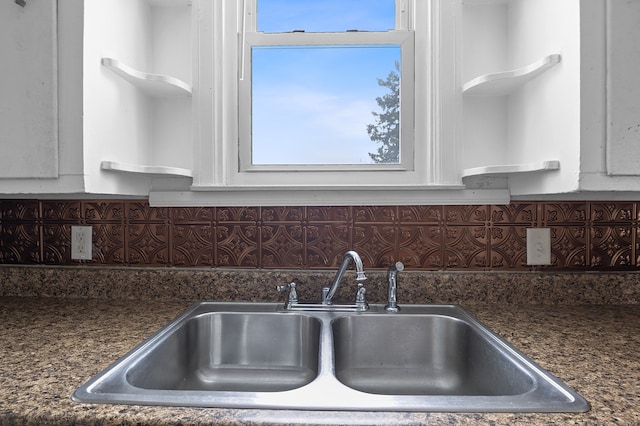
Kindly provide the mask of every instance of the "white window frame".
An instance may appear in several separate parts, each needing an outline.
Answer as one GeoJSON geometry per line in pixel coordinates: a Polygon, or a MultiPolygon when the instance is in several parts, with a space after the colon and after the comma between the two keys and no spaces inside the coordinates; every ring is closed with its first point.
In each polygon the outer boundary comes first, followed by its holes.
{"type": "MultiPolygon", "coordinates": [[[[244,60],[240,60],[244,67],[243,77],[240,81],[239,94],[239,141],[239,172],[270,172],[266,178],[272,181],[287,180],[291,172],[304,173],[306,179],[311,179],[309,183],[317,182],[327,173],[307,173],[311,172],[328,172],[332,171],[353,172],[364,177],[367,181],[382,180],[381,171],[406,171],[415,169],[413,156],[414,104],[414,33],[410,30],[395,30],[386,32],[306,33],[302,32],[288,33],[275,33],[247,32],[244,37],[244,60]],[[251,48],[261,46],[328,46],[335,47],[353,45],[359,46],[370,45],[392,45],[399,46],[401,51],[400,118],[400,134],[401,164],[378,164],[356,165],[337,164],[325,165],[252,165],[252,112],[251,108],[252,78],[251,48]],[[367,177],[362,174],[367,171],[373,171],[367,177]]],[[[248,3],[255,4],[256,0],[248,0],[248,3]]],[[[372,144],[372,149],[376,146],[372,144]]]]}
{"type": "Polygon", "coordinates": [[[193,105],[194,139],[194,178],[189,191],[180,190],[151,192],[150,201],[159,205],[345,205],[362,204],[379,205],[418,204],[505,203],[509,200],[508,191],[487,191],[466,190],[461,180],[456,119],[462,112],[462,96],[457,43],[461,38],[459,24],[461,3],[453,0],[397,0],[403,13],[398,16],[397,28],[412,29],[414,36],[414,87],[413,166],[402,170],[356,171],[301,171],[239,170],[239,125],[239,83],[243,33],[254,16],[245,14],[247,3],[255,0],[193,0],[194,32],[194,82],[193,105]]]}

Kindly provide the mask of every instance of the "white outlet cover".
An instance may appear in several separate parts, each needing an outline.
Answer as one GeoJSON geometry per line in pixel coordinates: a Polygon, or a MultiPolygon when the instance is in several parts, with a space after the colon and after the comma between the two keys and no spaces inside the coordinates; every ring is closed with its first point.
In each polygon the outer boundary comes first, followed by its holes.
{"type": "Polygon", "coordinates": [[[551,265],[551,237],[550,228],[527,228],[526,239],[527,265],[551,265]]]}
{"type": "Polygon", "coordinates": [[[92,226],[71,226],[71,260],[92,260],[92,226]]]}

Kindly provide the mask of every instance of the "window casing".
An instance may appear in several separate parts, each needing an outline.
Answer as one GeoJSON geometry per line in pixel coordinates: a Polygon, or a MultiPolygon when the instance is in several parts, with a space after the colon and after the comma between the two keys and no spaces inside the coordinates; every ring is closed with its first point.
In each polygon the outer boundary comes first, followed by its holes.
{"type": "MultiPolygon", "coordinates": [[[[410,12],[400,6],[405,3],[399,0],[396,4],[396,29],[386,31],[303,32],[299,31],[268,33],[258,31],[258,0],[248,0],[245,5],[245,29],[241,36],[239,98],[240,113],[239,118],[239,172],[300,172],[323,171],[361,172],[366,171],[413,170],[413,141],[414,117],[413,110],[414,34],[412,30],[406,27],[409,19],[402,19],[410,12]],[[333,53],[354,47],[371,49],[396,48],[400,51],[400,129],[401,151],[399,164],[341,164],[337,161],[326,164],[283,164],[279,161],[275,164],[266,164],[253,161],[253,139],[256,135],[253,121],[257,110],[252,110],[254,91],[254,75],[253,58],[255,50],[262,49],[262,54],[271,49],[289,50],[291,56],[321,48],[333,53]]],[[[287,133],[286,124],[280,131],[287,133]]],[[[376,148],[372,141],[370,149],[376,148]]],[[[336,156],[342,153],[334,152],[336,156]]],[[[317,149],[323,149],[320,145],[317,149]]]]}
{"type": "MultiPolygon", "coordinates": [[[[400,135],[402,150],[400,164],[387,164],[351,165],[343,164],[321,165],[296,164],[288,165],[256,165],[252,160],[252,137],[254,137],[252,120],[254,116],[252,112],[253,78],[251,55],[246,54],[244,77],[240,82],[240,128],[240,171],[309,171],[314,170],[318,171],[399,170],[409,170],[413,169],[413,103],[413,33],[409,31],[391,31],[387,33],[359,32],[331,33],[280,33],[276,34],[246,33],[247,50],[263,47],[288,47],[292,46],[321,47],[328,49],[345,49],[353,47],[363,48],[367,47],[371,48],[398,47],[401,53],[400,116],[400,135]]],[[[372,141],[370,149],[376,148],[372,141]]],[[[283,128],[283,133],[288,130],[283,128]]]]}
{"type": "Polygon", "coordinates": [[[255,29],[254,0],[227,0],[223,1],[193,0],[194,13],[197,18],[195,37],[196,72],[194,86],[195,177],[191,189],[195,191],[240,191],[236,196],[241,199],[243,191],[278,190],[278,196],[270,194],[275,203],[299,204],[322,201],[322,194],[337,190],[335,199],[379,201],[381,191],[399,191],[405,195],[389,198],[389,203],[426,198],[418,189],[462,189],[457,162],[457,139],[454,118],[461,108],[458,72],[456,66],[456,48],[455,3],[448,0],[397,0],[396,29],[387,33],[348,32],[332,33],[261,34],[251,30],[255,29]],[[294,166],[253,166],[250,160],[250,111],[244,99],[249,99],[250,63],[246,58],[252,45],[295,43],[331,45],[350,44],[396,44],[402,46],[402,90],[412,93],[401,93],[402,142],[412,155],[404,156],[400,164],[361,166],[300,167],[294,166]],[[369,190],[364,198],[358,191],[364,190],[369,190]]]}

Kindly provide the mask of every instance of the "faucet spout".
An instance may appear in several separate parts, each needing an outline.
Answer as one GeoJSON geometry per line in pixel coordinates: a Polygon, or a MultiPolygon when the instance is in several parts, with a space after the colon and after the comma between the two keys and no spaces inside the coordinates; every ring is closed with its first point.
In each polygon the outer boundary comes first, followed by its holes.
{"type": "Polygon", "coordinates": [[[351,261],[354,263],[357,274],[356,281],[363,281],[367,279],[365,275],[362,261],[357,252],[351,250],[351,251],[346,252],[342,262],[327,292],[323,296],[322,304],[330,305],[336,292],[340,282],[351,261]]]}

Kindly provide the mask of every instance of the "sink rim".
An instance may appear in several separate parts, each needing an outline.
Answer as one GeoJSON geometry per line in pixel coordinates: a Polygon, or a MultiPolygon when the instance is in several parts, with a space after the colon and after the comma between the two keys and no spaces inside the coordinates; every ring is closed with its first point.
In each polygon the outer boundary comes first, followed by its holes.
{"type": "Polygon", "coordinates": [[[90,403],[235,408],[288,409],[313,410],[466,412],[584,412],[589,410],[589,404],[581,395],[540,366],[457,305],[428,304],[403,305],[401,313],[387,313],[382,304],[372,304],[367,312],[352,312],[284,311],[282,303],[256,302],[197,302],[174,319],[82,385],[73,393],[71,400],[82,403],[90,403]],[[393,315],[397,316],[434,315],[444,315],[464,321],[525,366],[529,374],[533,374],[536,386],[525,394],[502,396],[415,395],[387,395],[367,393],[350,388],[336,379],[333,344],[332,321],[347,316],[393,315]],[[318,375],[313,381],[301,387],[286,391],[266,392],[210,391],[186,390],[173,391],[137,388],[126,382],[126,373],[130,365],[147,350],[160,340],[170,335],[189,319],[208,312],[220,312],[269,313],[276,315],[307,316],[321,320],[318,375]],[[550,390],[565,396],[563,401],[548,402],[546,395],[550,390]]]}

